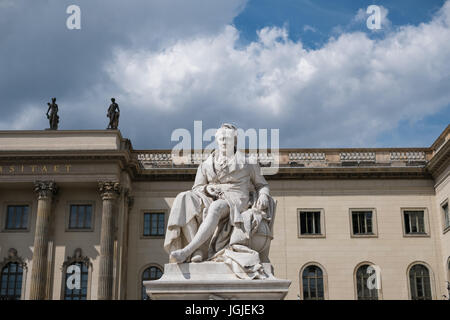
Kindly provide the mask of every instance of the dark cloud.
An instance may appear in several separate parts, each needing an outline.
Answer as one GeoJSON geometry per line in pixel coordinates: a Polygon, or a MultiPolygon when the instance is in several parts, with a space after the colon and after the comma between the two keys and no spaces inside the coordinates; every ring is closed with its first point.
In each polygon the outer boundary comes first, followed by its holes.
{"type": "Polygon", "coordinates": [[[135,50],[158,49],[171,42],[203,34],[213,33],[232,20],[243,7],[246,1],[240,0],[205,1],[163,0],[154,1],[140,0],[82,0],[74,1],[52,0],[48,1],[0,0],[0,91],[2,116],[0,123],[7,124],[15,123],[14,128],[33,129],[41,129],[47,125],[44,113],[41,120],[23,121],[23,125],[18,123],[27,113],[35,115],[35,107],[46,111],[46,104],[52,96],[57,97],[61,114],[61,129],[103,128],[105,121],[103,114],[110,97],[119,94],[116,84],[112,83],[104,71],[104,64],[111,60],[115,48],[126,48],[135,50]],[[67,7],[74,4],[81,8],[81,30],[67,30],[66,21],[69,16],[66,12],[67,7]]]}

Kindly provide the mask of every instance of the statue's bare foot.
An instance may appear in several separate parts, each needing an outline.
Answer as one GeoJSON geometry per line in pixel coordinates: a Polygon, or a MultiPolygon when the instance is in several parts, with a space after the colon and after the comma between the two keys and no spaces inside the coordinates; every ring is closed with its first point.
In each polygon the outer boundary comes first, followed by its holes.
{"type": "Polygon", "coordinates": [[[191,262],[197,263],[203,261],[203,255],[201,251],[200,250],[196,250],[192,255],[191,258],[191,262]]]}
{"type": "Polygon", "coordinates": [[[182,263],[186,261],[189,255],[182,249],[178,249],[180,250],[176,250],[170,253],[170,257],[169,258],[171,262],[178,263],[182,263]]]}

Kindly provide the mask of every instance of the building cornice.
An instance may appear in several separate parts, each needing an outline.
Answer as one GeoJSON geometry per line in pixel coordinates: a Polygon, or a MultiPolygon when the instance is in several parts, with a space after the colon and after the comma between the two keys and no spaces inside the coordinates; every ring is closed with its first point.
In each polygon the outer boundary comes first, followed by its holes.
{"type": "Polygon", "coordinates": [[[447,169],[450,165],[450,141],[446,140],[444,144],[439,147],[438,151],[434,154],[432,158],[428,163],[426,168],[434,178],[435,179],[447,169]]]}
{"type": "MultiPolygon", "coordinates": [[[[375,168],[369,167],[331,168],[314,168],[292,167],[281,167],[275,175],[264,175],[267,180],[309,179],[400,179],[430,179],[431,175],[426,171],[424,167],[404,167],[400,168],[384,167],[379,167],[375,168]]],[[[194,181],[197,168],[155,168],[153,169],[142,170],[140,175],[136,176],[135,180],[146,181],[194,181]]]]}
{"type": "MultiPolygon", "coordinates": [[[[38,161],[100,162],[117,162],[121,170],[127,171],[133,180],[146,181],[175,180],[189,181],[194,180],[198,165],[208,157],[209,152],[194,151],[183,157],[172,154],[172,150],[134,150],[130,141],[123,138],[118,130],[41,130],[37,131],[0,131],[0,147],[3,140],[6,147],[0,153],[0,164],[10,162],[32,163],[38,161]],[[40,149],[34,145],[29,151],[26,147],[31,144],[27,139],[37,139],[39,145],[47,143],[40,137],[50,137],[48,149],[40,149]],[[11,137],[18,138],[17,150],[10,150],[16,148],[11,137]],[[104,141],[98,141],[99,137],[107,137],[104,141]],[[87,147],[77,149],[80,144],[87,147]],[[98,145],[101,149],[94,149],[98,145]]],[[[256,158],[262,168],[278,166],[278,172],[273,175],[266,175],[267,179],[401,179],[429,179],[437,176],[449,167],[450,131],[448,126],[432,146],[428,148],[297,148],[284,148],[272,154],[270,149],[263,153],[253,150],[245,151],[249,156],[256,158]]]]}

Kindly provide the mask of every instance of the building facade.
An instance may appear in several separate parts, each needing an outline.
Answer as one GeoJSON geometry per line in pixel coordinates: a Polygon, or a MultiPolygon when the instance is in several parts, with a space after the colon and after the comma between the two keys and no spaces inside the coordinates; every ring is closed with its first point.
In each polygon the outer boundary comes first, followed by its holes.
{"type": "MultiPolygon", "coordinates": [[[[5,299],[144,299],[142,280],[159,278],[169,258],[163,247],[165,229],[172,202],[177,194],[192,187],[197,166],[203,156],[194,152],[190,157],[174,160],[170,150],[134,150],[130,141],[123,138],[118,130],[78,131],[0,131],[0,296],[5,299]]],[[[277,206],[270,256],[277,277],[293,281],[286,299],[441,299],[448,294],[450,243],[448,203],[450,195],[450,127],[447,127],[431,147],[423,148],[340,149],[281,149],[279,155],[279,173],[266,177],[277,206]]],[[[262,167],[273,161],[270,154],[258,154],[262,167]]]]}

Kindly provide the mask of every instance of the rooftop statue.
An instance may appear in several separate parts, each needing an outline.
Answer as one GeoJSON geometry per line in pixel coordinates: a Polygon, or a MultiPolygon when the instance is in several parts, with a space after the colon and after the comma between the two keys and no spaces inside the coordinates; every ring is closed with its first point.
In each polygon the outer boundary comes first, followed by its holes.
{"type": "Polygon", "coordinates": [[[207,261],[223,262],[230,266],[234,273],[241,278],[259,279],[268,278],[261,263],[269,261],[268,256],[276,203],[270,196],[268,184],[260,172],[260,166],[256,163],[250,163],[249,158],[237,149],[237,130],[235,126],[228,124],[223,124],[217,131],[215,136],[218,146],[198,168],[192,190],[178,194],[173,203],[169,217],[164,247],[170,255],[170,262],[175,263],[191,262],[196,263],[207,261]]]}
{"type": "Polygon", "coordinates": [[[119,105],[115,102],[115,98],[111,98],[111,102],[112,102],[108,109],[107,115],[110,119],[107,129],[116,129],[118,128],[120,112],[119,105]]]}
{"type": "Polygon", "coordinates": [[[48,109],[46,115],[49,120],[50,126],[49,130],[57,130],[58,128],[59,121],[58,110],[58,105],[54,102],[56,102],[56,98],[52,98],[52,103],[47,103],[48,105],[48,109]],[[50,111],[50,115],[49,113],[50,111]]]}

